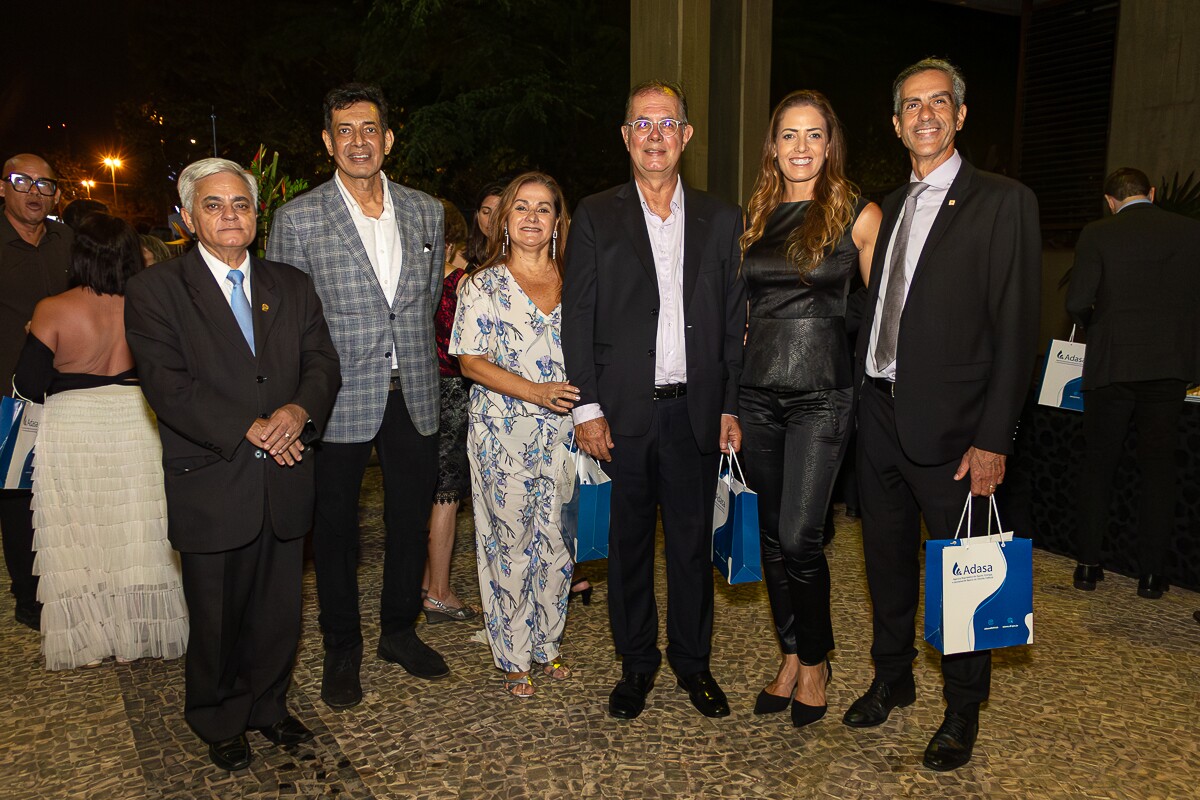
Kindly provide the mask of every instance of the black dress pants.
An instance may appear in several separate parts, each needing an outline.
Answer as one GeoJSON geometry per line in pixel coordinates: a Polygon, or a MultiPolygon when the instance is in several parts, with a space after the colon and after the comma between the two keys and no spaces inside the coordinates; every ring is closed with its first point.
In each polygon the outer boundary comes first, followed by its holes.
{"type": "Polygon", "coordinates": [[[437,477],[438,434],[421,435],[412,424],[401,389],[390,391],[381,427],[373,440],[354,443],[318,443],[316,466],[316,500],[313,547],[320,610],[319,617],[326,650],[347,650],[362,646],[357,570],[359,553],[359,499],[363,477],[372,448],[376,451],[382,472],[384,493],[385,553],[380,608],[382,637],[413,628],[422,604],[420,593],[428,547],[428,523],[437,477]]]}
{"type": "Polygon", "coordinates": [[[685,397],[655,401],[651,428],[645,435],[634,437],[613,435],[612,461],[602,465],[612,484],[608,570],[610,619],[617,653],[623,657],[623,672],[654,672],[662,662],[658,645],[658,616],[654,585],[656,513],[660,505],[664,530],[668,605],[668,662],[677,675],[686,676],[708,669],[712,634],[713,586],[711,554],[711,522],[716,486],[718,453],[702,454],[695,440],[685,397]]]}
{"type": "Polygon", "coordinates": [[[301,630],[301,602],[304,537],[282,541],[275,537],[267,514],[262,531],[254,541],[236,550],[213,553],[181,553],[182,584],[189,611],[190,632],[185,670],[185,720],[204,741],[211,743],[238,736],[249,728],[270,726],[287,716],[286,698],[301,630]]]}
{"type": "Polygon", "coordinates": [[[1086,456],[1081,467],[1078,494],[1078,562],[1091,565],[1100,563],[1102,544],[1109,527],[1109,512],[1115,475],[1131,420],[1138,432],[1136,459],[1141,475],[1141,491],[1138,516],[1139,538],[1139,566],[1141,574],[1162,575],[1174,518],[1177,476],[1175,453],[1178,421],[1182,411],[1186,387],[1184,380],[1164,380],[1114,383],[1084,392],[1084,415],[1083,422],[1086,456]]]}
{"type": "Polygon", "coordinates": [[[823,546],[826,511],[845,448],[851,413],[852,392],[850,388],[800,392],[784,392],[745,387],[740,392],[739,417],[743,435],[743,459],[748,487],[758,493],[760,530],[764,577],[782,653],[795,654],[808,666],[822,662],[834,647],[830,610],[830,573],[823,546]]]}
{"type": "Polygon", "coordinates": [[[38,578],[32,572],[34,563],[31,490],[0,490],[0,533],[2,537],[5,562],[11,581],[10,587],[18,608],[33,609],[37,604],[38,578]]]}
{"type": "MultiPolygon", "coordinates": [[[[920,521],[923,514],[930,538],[953,538],[970,489],[969,474],[960,481],[952,480],[962,455],[944,464],[929,465],[913,463],[904,453],[897,435],[892,397],[866,380],[858,404],[858,466],[861,490],[863,547],[868,584],[873,607],[873,639],[871,651],[877,678],[892,682],[910,677],[917,652],[915,645],[915,619],[920,591],[922,542],[920,521]]],[[[991,658],[990,651],[942,656],[944,695],[950,711],[973,713],[989,695],[991,658]]],[[[986,525],[987,502],[974,501],[977,523],[986,525]]]]}

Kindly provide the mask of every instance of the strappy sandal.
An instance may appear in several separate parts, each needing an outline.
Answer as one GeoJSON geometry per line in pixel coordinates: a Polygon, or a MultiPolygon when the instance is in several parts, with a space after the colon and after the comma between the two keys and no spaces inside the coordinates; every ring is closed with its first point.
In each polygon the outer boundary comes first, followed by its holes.
{"type": "Polygon", "coordinates": [[[437,624],[447,622],[457,622],[470,620],[477,616],[478,612],[466,604],[460,607],[451,607],[439,600],[425,595],[422,603],[427,604],[423,608],[428,624],[437,624]]]}
{"type": "Polygon", "coordinates": [[[551,661],[543,664],[539,664],[544,675],[556,681],[565,680],[573,676],[573,669],[566,663],[557,659],[551,661]]]}
{"type": "Polygon", "coordinates": [[[533,696],[536,690],[529,675],[528,672],[516,678],[509,678],[507,672],[503,682],[505,692],[518,699],[522,700],[526,700],[533,696]],[[527,693],[518,693],[517,689],[521,687],[529,687],[531,691],[527,693]]]}

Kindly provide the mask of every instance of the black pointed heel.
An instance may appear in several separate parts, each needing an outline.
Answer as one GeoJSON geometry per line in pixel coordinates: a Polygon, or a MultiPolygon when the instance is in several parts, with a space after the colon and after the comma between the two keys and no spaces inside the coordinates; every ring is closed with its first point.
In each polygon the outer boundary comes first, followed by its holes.
{"type": "Polygon", "coordinates": [[[572,600],[578,596],[584,605],[588,606],[591,602],[593,588],[587,580],[581,580],[573,583],[568,596],[568,601],[572,600]],[[588,584],[585,588],[577,589],[575,587],[585,583],[588,584]]]}
{"type": "MultiPolygon", "coordinates": [[[[791,706],[791,715],[793,726],[797,728],[804,727],[820,720],[827,714],[828,704],[817,706],[811,706],[792,699],[791,706]]],[[[827,657],[825,662],[827,670],[826,687],[830,684],[832,677],[831,663],[827,657]]]]}
{"type": "Polygon", "coordinates": [[[756,715],[763,715],[779,713],[785,711],[792,701],[791,698],[795,691],[796,686],[794,684],[792,689],[787,696],[780,696],[772,694],[763,689],[757,696],[753,712],[756,715]]]}

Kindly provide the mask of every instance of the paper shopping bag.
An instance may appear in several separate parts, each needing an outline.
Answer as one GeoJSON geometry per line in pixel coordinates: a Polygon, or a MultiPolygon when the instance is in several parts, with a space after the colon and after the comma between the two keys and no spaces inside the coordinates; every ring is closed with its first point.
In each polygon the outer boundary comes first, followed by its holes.
{"type": "Polygon", "coordinates": [[[33,451],[40,423],[43,405],[5,396],[0,399],[0,474],[3,478],[3,489],[30,489],[32,485],[33,451]]]}
{"type": "Polygon", "coordinates": [[[759,529],[757,494],[746,487],[735,453],[721,458],[714,504],[712,550],[713,564],[731,585],[762,580],[761,552],[759,529]]]}
{"type": "Polygon", "coordinates": [[[579,562],[607,558],[609,547],[609,528],[611,497],[611,480],[603,471],[598,461],[575,446],[572,439],[563,445],[569,449],[568,457],[574,466],[573,471],[574,479],[570,497],[565,499],[561,510],[563,530],[569,543],[574,547],[574,561],[579,562]]]}
{"type": "Polygon", "coordinates": [[[958,538],[963,528],[962,518],[954,539],[930,539],[926,541],[924,638],[945,655],[1029,644],[1033,642],[1032,548],[1030,539],[1014,538],[1011,532],[990,533],[993,514],[1001,531],[994,496],[991,500],[988,519],[989,535],[970,536],[970,508],[972,499],[969,494],[963,516],[966,521],[966,538],[958,538]]]}
{"type": "Polygon", "coordinates": [[[1043,374],[1038,399],[1040,405],[1083,412],[1082,377],[1086,345],[1074,341],[1075,327],[1068,341],[1052,339],[1046,354],[1043,374]]]}

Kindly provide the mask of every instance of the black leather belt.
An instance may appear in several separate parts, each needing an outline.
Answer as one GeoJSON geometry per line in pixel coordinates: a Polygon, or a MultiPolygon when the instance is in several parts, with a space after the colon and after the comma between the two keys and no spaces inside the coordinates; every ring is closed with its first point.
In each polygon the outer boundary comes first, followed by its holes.
{"type": "Polygon", "coordinates": [[[895,397],[895,382],[885,379],[887,378],[866,376],[866,382],[872,384],[875,388],[891,397],[895,397]]]}
{"type": "Polygon", "coordinates": [[[653,396],[654,400],[674,399],[685,396],[687,392],[687,387],[686,383],[681,383],[677,384],[672,384],[654,387],[653,396]]]}
{"type": "Polygon", "coordinates": [[[402,388],[400,373],[401,372],[397,369],[392,370],[389,382],[389,391],[401,390],[402,388]]]}

